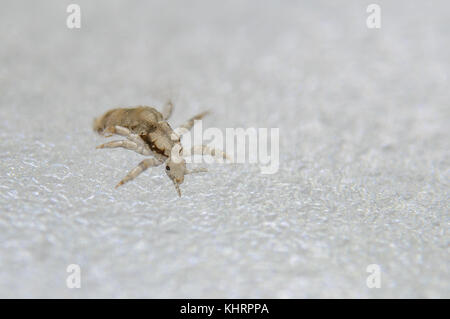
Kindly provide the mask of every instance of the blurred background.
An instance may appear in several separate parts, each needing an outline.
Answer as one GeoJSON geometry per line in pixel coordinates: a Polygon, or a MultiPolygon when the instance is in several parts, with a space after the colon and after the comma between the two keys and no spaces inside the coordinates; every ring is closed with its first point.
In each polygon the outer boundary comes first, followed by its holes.
{"type": "Polygon", "coordinates": [[[448,241],[449,209],[449,63],[450,7],[447,1],[376,1],[381,8],[381,29],[369,29],[366,25],[368,1],[80,1],[12,1],[0,0],[0,297],[31,297],[268,298],[313,298],[450,297],[448,241]],[[92,119],[113,107],[148,105],[160,108],[169,97],[174,102],[173,127],[206,108],[213,112],[203,122],[203,127],[280,128],[280,170],[274,175],[261,175],[257,165],[209,165],[209,173],[188,176],[181,188],[183,196],[179,199],[162,169],[154,168],[117,191],[113,187],[142,157],[126,150],[94,150],[105,140],[92,132],[92,119]],[[81,7],[81,29],[66,28],[67,6],[73,2],[81,7]],[[66,284],[70,263],[81,267],[81,289],[69,289],[66,284]],[[381,288],[369,288],[366,282],[370,263],[381,266],[381,288]]]}

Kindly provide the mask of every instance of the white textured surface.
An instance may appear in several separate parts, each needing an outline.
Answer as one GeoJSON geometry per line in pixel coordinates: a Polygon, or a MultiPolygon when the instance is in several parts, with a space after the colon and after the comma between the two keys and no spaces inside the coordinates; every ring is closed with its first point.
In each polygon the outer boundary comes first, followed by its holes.
{"type": "Polygon", "coordinates": [[[1,1],[0,25],[0,297],[450,297],[448,236],[449,182],[449,6],[447,1],[377,1],[382,7],[382,29],[370,30],[365,27],[367,1],[347,1],[341,6],[334,1],[274,1],[264,5],[258,1],[210,1],[148,2],[76,1],[82,7],[82,29],[70,30],[65,27],[67,1],[1,1]],[[94,147],[104,141],[90,130],[92,119],[111,107],[144,104],[159,106],[170,96],[176,107],[171,123],[176,124],[206,107],[214,111],[203,126],[230,127],[280,127],[281,168],[277,174],[263,177],[253,165],[211,166],[208,175],[188,176],[182,186],[183,196],[180,200],[162,169],[155,169],[116,191],[113,187],[140,159],[139,155],[123,150],[96,151],[94,147]],[[67,264],[78,263],[82,269],[82,289],[70,290],[65,286],[67,264]],[[366,285],[366,265],[376,263],[382,267],[382,288],[369,290],[366,285]]]}

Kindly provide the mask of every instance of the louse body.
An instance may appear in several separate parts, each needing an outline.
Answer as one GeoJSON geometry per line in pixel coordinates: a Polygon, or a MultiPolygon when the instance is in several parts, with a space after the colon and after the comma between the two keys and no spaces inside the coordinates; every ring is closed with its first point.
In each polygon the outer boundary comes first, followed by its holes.
{"type": "Polygon", "coordinates": [[[94,130],[101,134],[108,128],[119,126],[128,129],[131,133],[139,136],[155,154],[160,155],[166,158],[170,157],[170,152],[176,142],[171,137],[173,130],[164,118],[162,114],[152,107],[139,106],[141,107],[129,108],[121,108],[113,109],[107,112],[101,117],[94,121],[94,130]]]}
{"type": "Polygon", "coordinates": [[[201,113],[193,117],[174,131],[167,121],[171,114],[173,107],[171,102],[168,102],[162,113],[152,107],[146,106],[142,106],[131,108],[119,108],[110,110],[100,117],[94,120],[93,128],[97,133],[108,137],[115,134],[126,137],[126,140],[118,140],[103,144],[96,148],[113,148],[120,147],[137,152],[146,156],[154,156],[140,162],[139,165],[129,172],[127,176],[118,183],[117,187],[135,178],[149,167],[165,164],[165,171],[174,184],[179,196],[181,196],[180,185],[184,180],[184,176],[187,174],[207,171],[203,168],[199,168],[192,170],[186,169],[186,163],[183,157],[194,154],[206,154],[213,155],[221,153],[223,158],[227,158],[225,153],[211,149],[205,145],[195,146],[188,152],[184,152],[180,140],[182,134],[190,130],[194,126],[194,121],[203,118],[208,112],[201,113]]]}

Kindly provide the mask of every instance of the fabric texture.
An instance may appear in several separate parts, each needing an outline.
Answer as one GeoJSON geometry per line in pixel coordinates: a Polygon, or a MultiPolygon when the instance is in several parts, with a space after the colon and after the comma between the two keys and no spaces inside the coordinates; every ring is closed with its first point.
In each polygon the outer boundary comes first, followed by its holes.
{"type": "Polygon", "coordinates": [[[367,28],[366,1],[202,1],[75,1],[81,8],[81,29],[68,29],[66,23],[68,1],[10,1],[2,1],[0,13],[0,274],[0,297],[102,297],[199,298],[450,297],[448,240],[449,210],[449,8],[448,1],[377,1],[381,8],[381,29],[367,28]],[[92,120],[110,108],[149,105],[160,109],[169,98],[174,102],[174,113],[169,122],[174,127],[203,110],[212,111],[203,121],[203,128],[279,128],[279,172],[264,176],[256,164],[206,164],[210,172],[185,176],[180,199],[162,167],[149,169],[138,178],[116,190],[114,186],[144,158],[140,155],[123,149],[98,150],[94,147],[107,141],[92,131],[92,120]],[[81,289],[69,289],[66,285],[68,264],[81,266],[81,289]],[[367,287],[367,266],[375,264],[381,268],[381,288],[367,287]]]}

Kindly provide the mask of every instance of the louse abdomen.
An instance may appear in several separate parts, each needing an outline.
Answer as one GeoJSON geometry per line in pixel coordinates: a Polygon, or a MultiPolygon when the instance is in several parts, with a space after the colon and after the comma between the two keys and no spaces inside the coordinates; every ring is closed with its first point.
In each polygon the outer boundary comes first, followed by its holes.
{"type": "Polygon", "coordinates": [[[121,126],[130,129],[133,133],[140,134],[154,130],[157,123],[163,119],[162,114],[152,107],[140,106],[142,107],[128,108],[119,108],[110,110],[100,117],[94,120],[93,129],[99,133],[108,127],[117,126],[121,126]]]}

